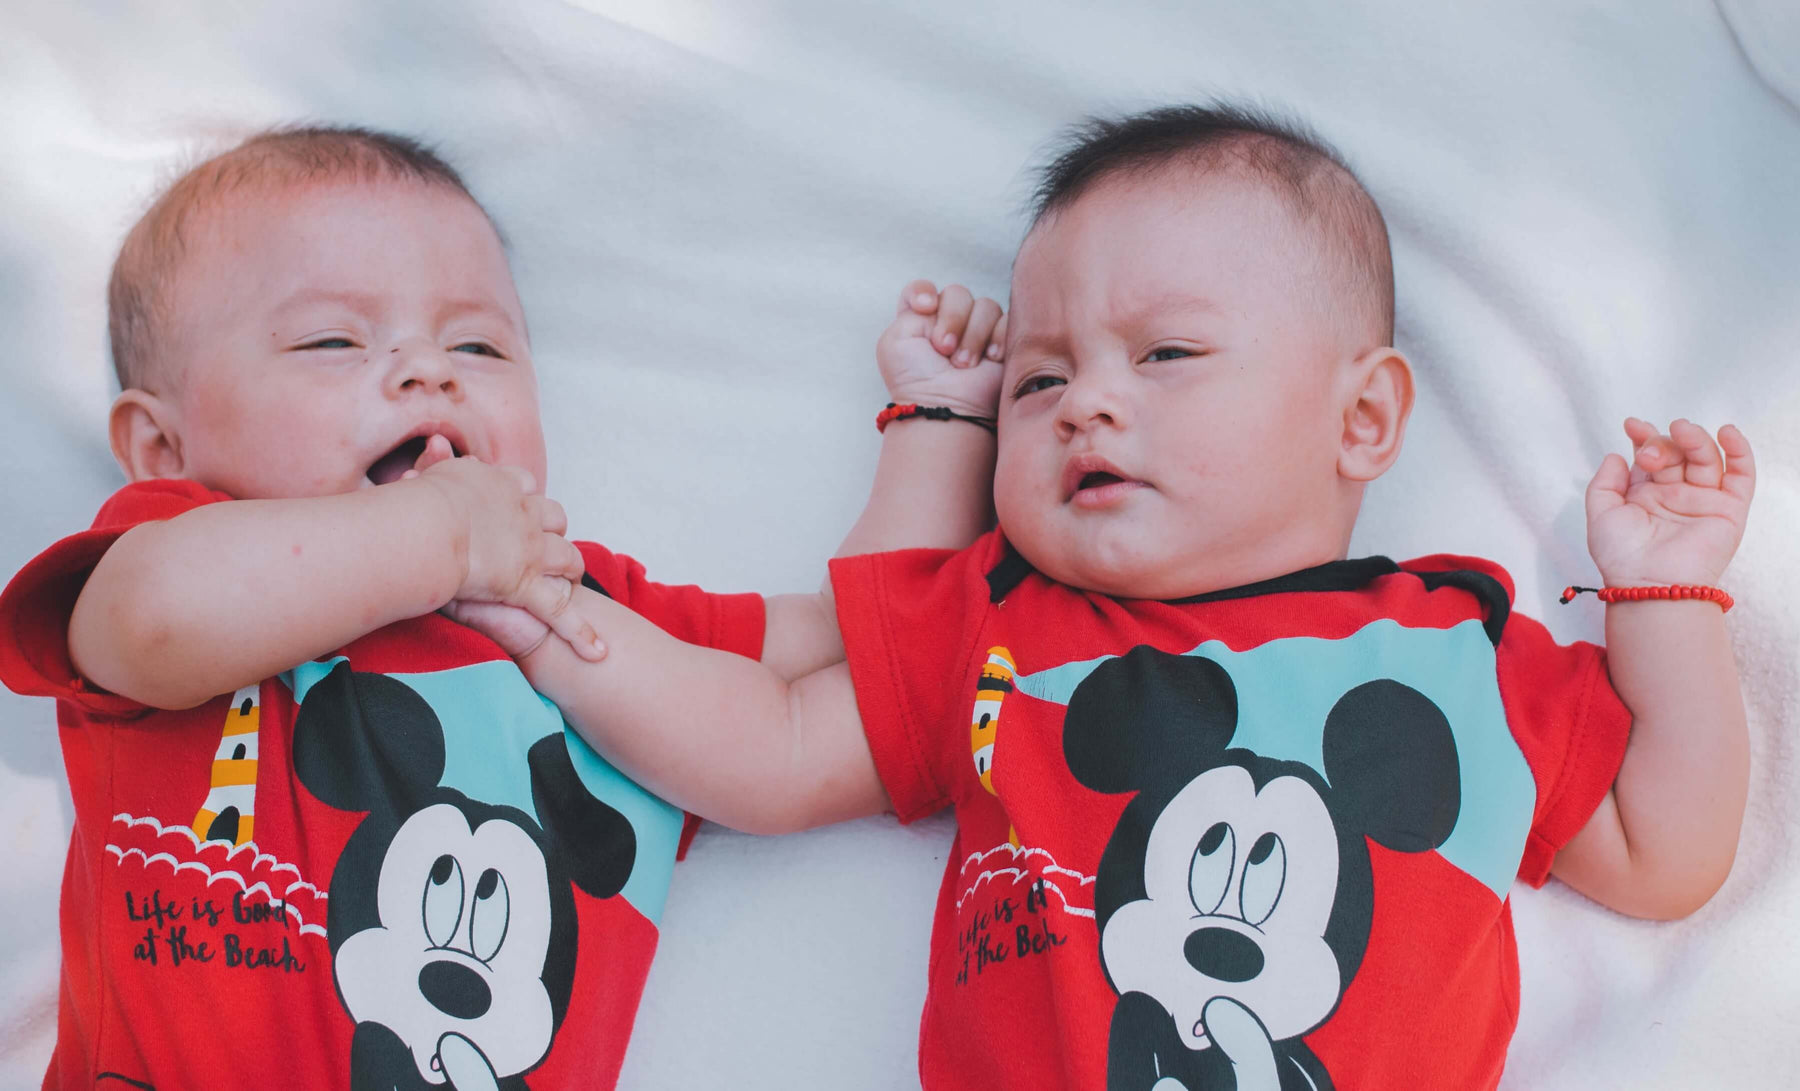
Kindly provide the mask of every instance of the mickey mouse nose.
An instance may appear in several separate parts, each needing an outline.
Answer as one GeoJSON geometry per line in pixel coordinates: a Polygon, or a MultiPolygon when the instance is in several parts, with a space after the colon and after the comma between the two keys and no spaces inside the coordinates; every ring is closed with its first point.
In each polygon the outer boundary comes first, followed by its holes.
{"type": "Polygon", "coordinates": [[[1259,975],[1264,965],[1264,957],[1258,943],[1243,934],[1224,927],[1207,927],[1191,932],[1184,944],[1184,954],[1189,964],[1202,974],[1215,980],[1234,983],[1248,981],[1259,975]]]}
{"type": "Polygon", "coordinates": [[[418,983],[421,994],[440,1011],[455,1018],[466,1019],[478,1018],[487,1011],[491,1003],[491,991],[479,974],[464,965],[444,959],[426,964],[419,973],[418,983]]]}

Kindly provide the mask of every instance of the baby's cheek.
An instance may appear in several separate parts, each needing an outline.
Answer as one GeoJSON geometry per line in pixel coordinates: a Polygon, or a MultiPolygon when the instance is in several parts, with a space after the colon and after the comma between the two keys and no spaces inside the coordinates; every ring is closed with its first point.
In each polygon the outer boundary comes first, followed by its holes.
{"type": "Polygon", "coordinates": [[[498,427],[490,434],[494,459],[501,464],[519,466],[531,472],[543,492],[547,487],[547,456],[538,403],[534,397],[515,395],[499,408],[493,419],[498,427]]]}
{"type": "Polygon", "coordinates": [[[1042,496],[1042,490],[1033,487],[1030,476],[1015,461],[1009,462],[1003,454],[996,467],[993,491],[996,514],[1000,525],[1010,541],[1029,556],[1038,555],[1033,547],[1040,544],[1044,524],[1048,517],[1048,497],[1042,496]]]}

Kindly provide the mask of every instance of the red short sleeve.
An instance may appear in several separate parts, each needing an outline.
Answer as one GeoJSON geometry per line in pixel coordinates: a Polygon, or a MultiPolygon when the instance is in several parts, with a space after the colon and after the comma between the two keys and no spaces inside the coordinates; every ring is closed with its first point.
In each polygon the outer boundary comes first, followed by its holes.
{"type": "Polygon", "coordinates": [[[949,743],[960,748],[960,762],[968,762],[967,734],[954,731],[958,722],[967,723],[967,694],[974,649],[989,603],[983,560],[996,553],[997,533],[962,551],[911,550],[834,559],[829,565],[838,618],[864,730],[880,777],[900,820],[909,823],[950,803],[940,768],[949,743]]]}
{"type": "Polygon", "coordinates": [[[230,498],[187,480],[161,479],[129,484],[105,502],[90,529],[63,539],[29,562],[0,593],[0,682],[21,695],[47,696],[69,701],[93,715],[128,716],[144,711],[140,704],[91,686],[76,673],[68,652],[68,627],[74,604],[95,564],[121,535],[139,524],[168,519],[200,506],[230,498]]]}
{"type": "Polygon", "coordinates": [[[644,566],[629,557],[616,554],[593,542],[576,542],[583,556],[589,585],[598,584],[597,589],[684,642],[722,650],[756,659],[761,657],[765,623],[763,597],[754,593],[714,594],[690,585],[664,585],[647,580],[644,566]]]}
{"type": "Polygon", "coordinates": [[[1604,648],[1585,642],[1559,646],[1541,623],[1514,612],[1508,620],[1497,653],[1498,683],[1510,727],[1530,766],[1537,785],[1537,802],[1518,877],[1536,887],[1547,881],[1555,855],[1586,824],[1613,785],[1622,762],[1631,726],[1631,715],[1611,686],[1604,648]]]}

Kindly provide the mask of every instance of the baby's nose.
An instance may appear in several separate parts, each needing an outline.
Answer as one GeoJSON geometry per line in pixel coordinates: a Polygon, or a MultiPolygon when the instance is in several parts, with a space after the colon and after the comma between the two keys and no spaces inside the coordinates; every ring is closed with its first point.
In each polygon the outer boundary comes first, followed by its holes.
{"type": "Polygon", "coordinates": [[[395,345],[389,352],[391,364],[388,387],[392,392],[421,391],[435,391],[455,395],[460,392],[457,370],[448,353],[432,345],[422,344],[395,345]]]}

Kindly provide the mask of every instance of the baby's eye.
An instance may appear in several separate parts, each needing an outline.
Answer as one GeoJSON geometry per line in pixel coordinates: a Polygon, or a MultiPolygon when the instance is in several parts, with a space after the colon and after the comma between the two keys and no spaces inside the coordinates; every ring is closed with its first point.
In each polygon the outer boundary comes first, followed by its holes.
{"type": "Polygon", "coordinates": [[[1064,379],[1058,376],[1050,375],[1039,375],[1027,379],[1016,388],[1013,397],[1017,399],[1065,383],[1064,379]]]}
{"type": "Polygon", "coordinates": [[[355,348],[354,342],[347,338],[341,337],[326,337],[297,346],[298,350],[334,350],[355,348]]]}
{"type": "Polygon", "coordinates": [[[466,342],[453,347],[450,351],[482,355],[498,358],[504,358],[498,350],[488,344],[480,342],[466,342]]]}
{"type": "Polygon", "coordinates": [[[1145,358],[1149,362],[1159,362],[1188,357],[1198,355],[1192,350],[1177,346],[1166,346],[1153,351],[1145,358]]]}

